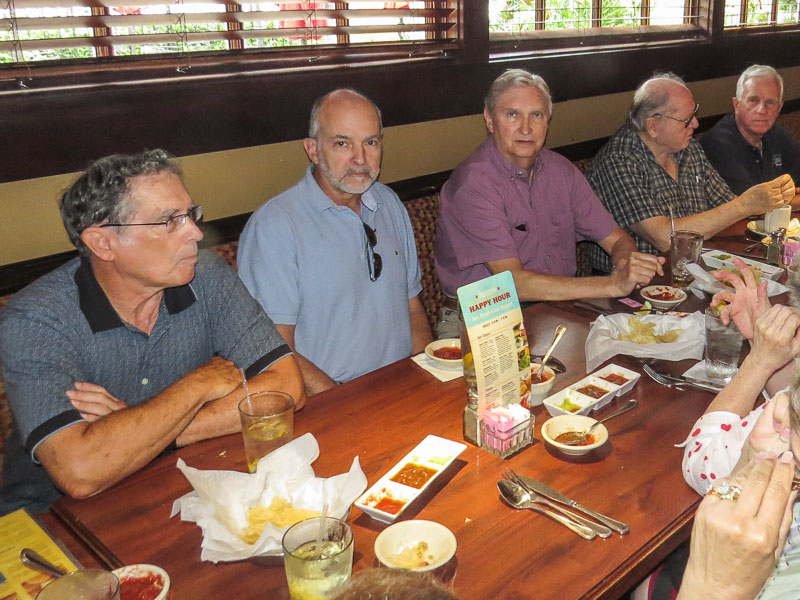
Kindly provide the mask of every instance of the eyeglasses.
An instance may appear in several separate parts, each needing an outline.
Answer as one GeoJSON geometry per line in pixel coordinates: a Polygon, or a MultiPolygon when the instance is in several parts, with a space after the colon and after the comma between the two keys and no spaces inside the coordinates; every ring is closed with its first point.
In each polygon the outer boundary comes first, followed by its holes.
{"type": "Polygon", "coordinates": [[[654,118],[664,118],[680,122],[684,124],[684,128],[688,128],[693,119],[695,118],[698,112],[700,107],[699,103],[697,103],[691,116],[687,119],[680,119],[659,113],[655,113],[651,116],[654,118]]]}
{"type": "Polygon", "coordinates": [[[368,264],[369,268],[369,274],[370,280],[374,282],[380,277],[382,270],[382,256],[373,250],[377,243],[377,239],[375,230],[362,221],[362,224],[366,235],[367,245],[367,252],[371,255],[371,259],[368,264]]]}
{"type": "Polygon", "coordinates": [[[198,205],[192,207],[185,213],[171,216],[164,221],[148,223],[108,223],[100,225],[100,227],[117,227],[140,226],[164,226],[167,233],[172,233],[189,220],[196,223],[202,219],[202,207],[198,205]]]}

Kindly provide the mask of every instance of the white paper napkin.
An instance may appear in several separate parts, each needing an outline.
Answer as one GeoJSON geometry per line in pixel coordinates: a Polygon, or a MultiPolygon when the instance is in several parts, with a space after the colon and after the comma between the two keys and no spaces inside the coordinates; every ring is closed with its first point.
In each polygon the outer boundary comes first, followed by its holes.
{"type": "MultiPolygon", "coordinates": [[[[695,263],[688,263],[686,266],[687,270],[695,277],[694,281],[690,284],[690,289],[698,289],[713,294],[727,289],[731,289],[718,280],[710,273],[695,263]]],[[[770,297],[778,295],[788,291],[787,287],[773,280],[767,280],[767,295],[770,297]]]]}
{"type": "Polygon", "coordinates": [[[440,367],[426,356],[424,352],[411,357],[414,362],[437,378],[439,381],[446,382],[463,376],[463,369],[445,369],[440,367]]]}
{"type": "Polygon", "coordinates": [[[253,544],[246,544],[239,535],[248,526],[247,513],[249,508],[257,506],[269,506],[273,498],[278,496],[290,501],[293,507],[321,511],[325,502],[329,505],[328,515],[339,518],[344,517],[350,506],[367,488],[367,480],[360,467],[358,457],[354,458],[349,472],[328,478],[316,477],[311,465],[319,455],[319,446],[313,435],[306,433],[262,458],[258,463],[256,473],[251,474],[232,471],[200,470],[187,466],[181,458],[176,464],[195,490],[174,501],[171,517],[179,513],[182,520],[196,522],[203,532],[201,559],[213,562],[240,560],[260,555],[280,554],[282,536],[286,529],[268,523],[259,539],[253,544]]]}
{"type": "Polygon", "coordinates": [[[719,381],[714,381],[707,376],[706,367],[706,360],[702,360],[696,363],[685,372],[683,374],[686,378],[703,383],[707,383],[718,386],[721,385],[719,381]]]}

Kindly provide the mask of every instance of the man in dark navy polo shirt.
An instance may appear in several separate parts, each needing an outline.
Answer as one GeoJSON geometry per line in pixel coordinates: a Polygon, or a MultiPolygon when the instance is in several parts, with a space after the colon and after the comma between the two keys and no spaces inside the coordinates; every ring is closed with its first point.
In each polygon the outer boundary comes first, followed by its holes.
{"type": "Polygon", "coordinates": [[[195,223],[202,215],[182,184],[177,167],[162,150],[129,156],[115,155],[96,161],[63,195],[60,206],[65,228],[80,255],[17,293],[0,313],[0,362],[15,425],[5,453],[0,514],[25,506],[34,511],[45,510],[62,492],[77,498],[94,495],[144,466],[166,449],[240,430],[236,404],[242,396],[240,367],[246,371],[250,390],[282,390],[295,397],[297,409],[305,402],[301,376],[291,352],[267,316],[224,260],[196,248],[202,234],[195,223]]]}
{"type": "MultiPolygon", "coordinates": [[[[800,146],[776,120],[783,105],[783,79],[773,67],[755,64],[743,72],[737,82],[736,95],[732,100],[734,112],[725,116],[699,139],[710,162],[728,184],[734,194],[741,194],[754,185],[772,180],[783,174],[791,175],[796,185],[800,182],[800,146]]],[[[794,208],[800,207],[800,198],[796,195],[792,203],[794,208]]]]}

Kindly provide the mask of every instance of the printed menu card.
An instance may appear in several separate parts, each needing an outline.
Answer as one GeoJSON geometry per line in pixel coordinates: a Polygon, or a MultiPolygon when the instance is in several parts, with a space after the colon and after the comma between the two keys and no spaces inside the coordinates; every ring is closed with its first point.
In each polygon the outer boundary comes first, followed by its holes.
{"type": "MultiPolygon", "coordinates": [[[[530,351],[516,289],[510,272],[506,271],[459,288],[457,292],[470,344],[475,371],[479,401],[478,411],[481,417],[487,409],[514,403],[526,404],[530,394],[531,384],[530,351]]],[[[466,372],[468,360],[465,355],[464,361],[466,372]]]]}

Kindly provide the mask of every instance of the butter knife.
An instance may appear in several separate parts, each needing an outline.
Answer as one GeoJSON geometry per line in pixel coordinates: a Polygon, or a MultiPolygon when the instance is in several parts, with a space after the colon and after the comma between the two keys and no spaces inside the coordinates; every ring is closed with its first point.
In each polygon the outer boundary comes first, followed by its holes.
{"type": "Polygon", "coordinates": [[[580,511],[589,516],[598,520],[620,534],[625,534],[629,532],[629,525],[611,518],[584,506],[552,488],[543,482],[519,474],[519,478],[538,493],[550,499],[580,511]]]}

